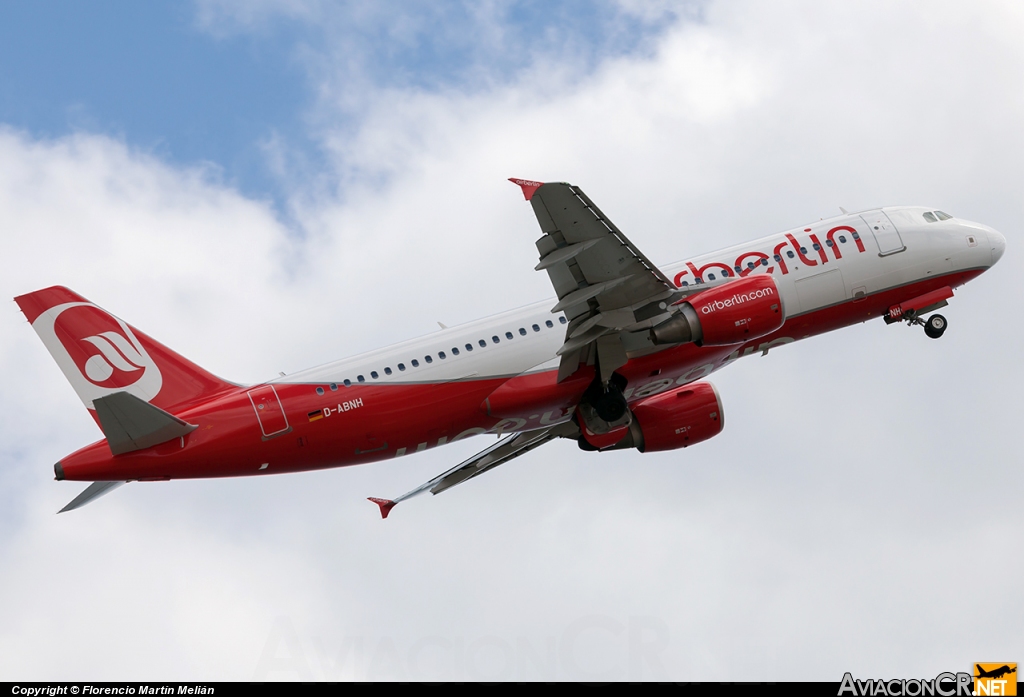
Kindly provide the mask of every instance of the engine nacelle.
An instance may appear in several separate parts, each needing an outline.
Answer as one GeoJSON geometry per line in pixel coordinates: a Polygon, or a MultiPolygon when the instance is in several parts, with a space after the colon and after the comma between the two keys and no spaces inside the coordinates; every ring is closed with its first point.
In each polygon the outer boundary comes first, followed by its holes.
{"type": "Polygon", "coordinates": [[[715,346],[737,344],[764,336],[779,329],[785,321],[784,307],[774,279],[768,275],[761,274],[740,279],[701,292],[689,298],[681,304],[680,313],[650,330],[652,343],[659,344],[696,342],[700,345],[715,346]]]}
{"type": "Polygon", "coordinates": [[[684,386],[671,391],[646,398],[632,406],[633,420],[626,437],[611,449],[620,449],[635,447],[642,452],[651,452],[678,449],[707,440],[720,433],[724,427],[724,412],[716,389],[709,383],[700,382],[684,386]]]}

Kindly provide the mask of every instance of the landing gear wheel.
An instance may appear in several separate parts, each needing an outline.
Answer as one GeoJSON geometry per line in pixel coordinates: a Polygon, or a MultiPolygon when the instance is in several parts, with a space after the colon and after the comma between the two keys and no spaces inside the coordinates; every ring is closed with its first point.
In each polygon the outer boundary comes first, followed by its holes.
{"type": "Polygon", "coordinates": [[[942,336],[948,325],[946,318],[938,314],[933,314],[924,322],[924,330],[926,335],[930,338],[936,339],[942,336]]]}

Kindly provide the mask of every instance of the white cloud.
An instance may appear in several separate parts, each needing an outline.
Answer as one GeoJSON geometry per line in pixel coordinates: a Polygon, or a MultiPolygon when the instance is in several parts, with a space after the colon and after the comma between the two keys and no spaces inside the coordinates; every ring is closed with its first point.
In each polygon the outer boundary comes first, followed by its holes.
{"type": "Polygon", "coordinates": [[[478,449],[472,440],[412,458],[362,468],[259,480],[134,484],[72,515],[50,516],[76,492],[48,481],[50,463],[97,434],[13,304],[0,334],[6,514],[1,518],[0,673],[15,678],[158,676],[184,678],[286,677],[295,665],[317,677],[788,679],[923,676],[1022,651],[1017,593],[1022,520],[1011,496],[1022,485],[1014,440],[1021,332],[1016,323],[1021,98],[1021,11],[1014,5],[735,3],[710,4],[702,22],[673,26],[647,56],[611,58],[590,75],[539,60],[517,81],[470,94],[388,89],[365,92],[357,131],[330,126],[350,104],[327,83],[316,115],[337,183],[305,196],[296,181],[292,227],[201,171],[177,170],[112,140],[84,135],[44,143],[10,131],[0,132],[0,289],[11,296],[53,283],[69,285],[227,379],[256,380],[462,321],[549,295],[546,278],[533,272],[535,223],[507,175],[578,182],[650,258],[665,263],[859,206],[923,202],[992,225],[1008,235],[1008,252],[998,268],[956,294],[943,340],[872,322],[739,362],[713,379],[723,394],[729,427],[719,438],[682,453],[589,455],[557,443],[438,498],[409,501],[382,523],[364,495],[397,495],[478,449]]]}

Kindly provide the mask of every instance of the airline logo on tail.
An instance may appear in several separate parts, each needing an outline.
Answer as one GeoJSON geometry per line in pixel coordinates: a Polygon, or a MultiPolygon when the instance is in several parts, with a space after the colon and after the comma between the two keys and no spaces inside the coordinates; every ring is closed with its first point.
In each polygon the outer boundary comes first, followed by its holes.
{"type": "Polygon", "coordinates": [[[158,394],[163,384],[163,378],[158,367],[128,325],[93,304],[86,302],[71,302],[52,307],[38,316],[32,325],[86,406],[93,409],[93,400],[117,392],[127,392],[148,402],[158,394]]]}

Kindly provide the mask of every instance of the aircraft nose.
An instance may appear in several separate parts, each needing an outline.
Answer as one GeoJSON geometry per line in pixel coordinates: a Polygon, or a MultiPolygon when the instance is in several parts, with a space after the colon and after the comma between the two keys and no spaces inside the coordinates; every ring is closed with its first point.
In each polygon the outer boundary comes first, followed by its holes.
{"type": "Polygon", "coordinates": [[[1002,256],[1005,250],[1006,242],[1005,237],[1000,233],[990,228],[988,231],[988,235],[990,243],[992,263],[994,265],[1002,256]]]}

